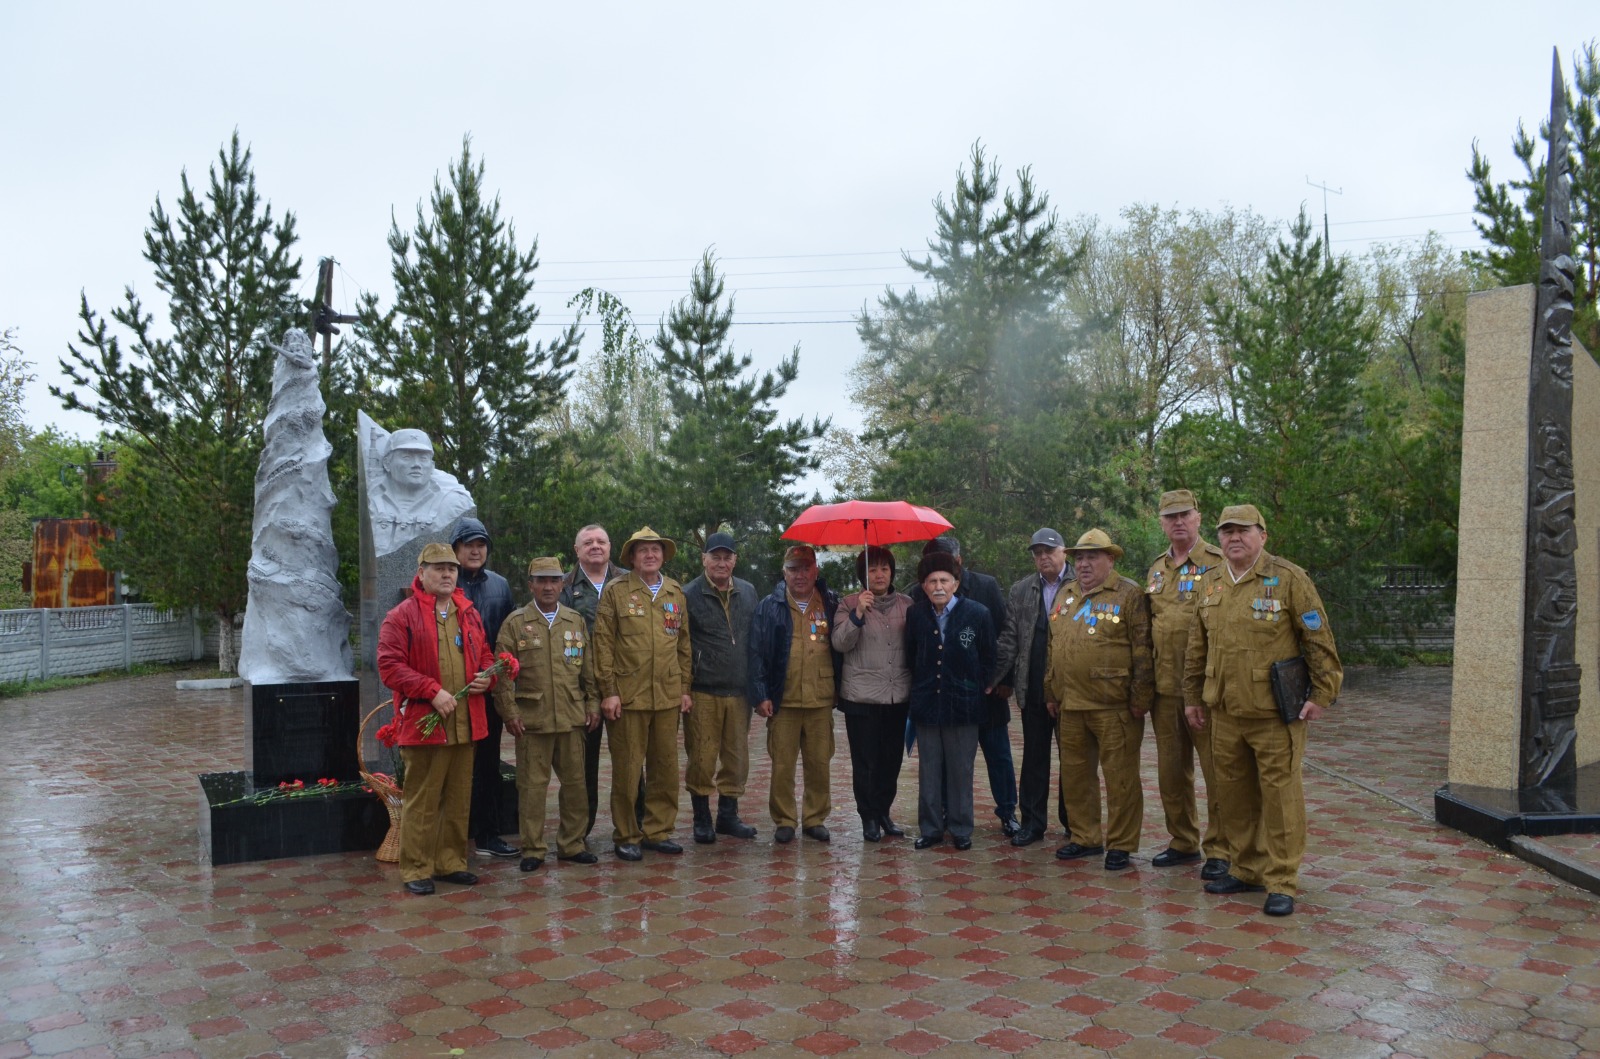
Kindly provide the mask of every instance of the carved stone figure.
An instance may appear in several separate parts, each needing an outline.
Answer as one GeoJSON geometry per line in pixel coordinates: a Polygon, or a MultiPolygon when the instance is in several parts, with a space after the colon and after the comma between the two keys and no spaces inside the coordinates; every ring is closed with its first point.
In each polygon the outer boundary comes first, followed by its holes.
{"type": "Polygon", "coordinates": [[[410,428],[399,430],[388,436],[379,461],[380,472],[369,479],[368,508],[375,554],[380,557],[391,553],[404,544],[429,533],[446,530],[461,515],[473,509],[473,500],[455,477],[437,469],[434,464],[432,443],[423,431],[410,428]]]}
{"type": "Polygon", "coordinates": [[[342,604],[331,523],[334,499],[326,469],[332,450],[321,428],[326,406],[320,393],[312,343],[303,331],[289,330],[275,362],[271,396],[264,425],[264,445],[256,478],[252,555],[247,571],[249,591],[239,664],[240,675],[255,684],[347,680],[353,675],[349,639],[350,616],[342,604]]]}
{"type": "Polygon", "coordinates": [[[1573,750],[1581,668],[1576,659],[1577,586],[1574,481],[1572,458],[1572,323],[1576,265],[1571,257],[1569,137],[1565,86],[1557,53],[1554,64],[1539,281],[1535,313],[1529,393],[1529,438],[1527,540],[1519,787],[1525,789],[1570,782],[1576,772],[1573,750]]]}

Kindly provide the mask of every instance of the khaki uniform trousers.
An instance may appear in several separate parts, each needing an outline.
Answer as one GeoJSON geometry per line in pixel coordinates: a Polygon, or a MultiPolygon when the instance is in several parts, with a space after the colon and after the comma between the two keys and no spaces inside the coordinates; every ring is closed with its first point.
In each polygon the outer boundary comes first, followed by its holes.
{"type": "Polygon", "coordinates": [[[623,710],[618,720],[605,722],[612,763],[611,807],[614,844],[638,844],[643,840],[658,842],[669,840],[675,830],[678,807],[678,721],[681,711],[675,706],[656,710],[623,710]],[[642,823],[636,810],[641,774],[645,775],[642,823]]]}
{"type": "Polygon", "coordinates": [[[767,747],[771,763],[769,810],[775,827],[809,827],[822,825],[831,809],[830,764],[835,748],[832,707],[807,708],[782,706],[768,722],[767,747]],[[795,776],[797,759],[804,763],[803,801],[798,821],[795,797],[795,776]]]}
{"type": "Polygon", "coordinates": [[[401,747],[405,768],[401,822],[400,869],[403,883],[421,880],[465,870],[468,823],[475,744],[469,741],[453,745],[401,747]]]}
{"type": "Polygon", "coordinates": [[[553,770],[558,780],[559,825],[556,840],[556,851],[559,856],[570,857],[582,851],[587,817],[587,800],[585,788],[585,730],[581,727],[564,732],[539,734],[527,731],[515,740],[520,834],[522,857],[543,859],[548,851],[544,838],[548,789],[553,770]]]}
{"type": "Polygon", "coordinates": [[[693,708],[684,721],[687,758],[686,785],[691,795],[710,796],[713,792],[732,799],[744,795],[749,773],[749,753],[748,742],[751,712],[744,695],[722,696],[692,690],[693,708]]]}
{"type": "Polygon", "coordinates": [[[1086,710],[1061,709],[1057,725],[1061,768],[1061,792],[1066,805],[1071,840],[1083,846],[1101,846],[1130,853],[1138,851],[1143,812],[1143,794],[1139,772],[1139,756],[1143,730],[1143,719],[1135,719],[1126,707],[1086,710]],[[1102,831],[1100,772],[1105,776],[1106,828],[1102,831]]]}
{"type": "Polygon", "coordinates": [[[1215,803],[1217,787],[1212,752],[1212,733],[1209,725],[1195,733],[1185,719],[1182,696],[1158,694],[1151,715],[1151,725],[1156,741],[1158,765],[1158,786],[1171,848],[1184,853],[1203,852],[1205,857],[1226,860],[1230,859],[1226,844],[1223,840],[1215,803]],[[1198,757],[1207,790],[1208,808],[1206,828],[1202,839],[1198,826],[1198,811],[1194,780],[1194,761],[1198,757]]]}
{"type": "Polygon", "coordinates": [[[1220,815],[1224,838],[1232,855],[1232,874],[1246,883],[1264,885],[1268,892],[1297,896],[1299,870],[1306,843],[1306,822],[1302,783],[1302,770],[1306,733],[1306,722],[1286,724],[1277,716],[1239,717],[1217,709],[1208,710],[1208,722],[1212,727],[1213,764],[1219,785],[1211,807],[1220,815]]]}

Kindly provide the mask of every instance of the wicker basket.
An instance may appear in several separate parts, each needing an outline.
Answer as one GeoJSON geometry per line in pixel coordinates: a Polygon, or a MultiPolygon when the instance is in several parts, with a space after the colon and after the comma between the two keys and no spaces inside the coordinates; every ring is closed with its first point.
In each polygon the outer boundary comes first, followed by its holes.
{"type": "Polygon", "coordinates": [[[357,749],[360,776],[385,805],[390,818],[390,828],[375,855],[376,860],[387,863],[398,863],[401,828],[402,790],[390,780],[369,771],[362,750],[367,723],[377,714],[392,703],[392,699],[381,704],[363,718],[358,734],[357,749]]]}

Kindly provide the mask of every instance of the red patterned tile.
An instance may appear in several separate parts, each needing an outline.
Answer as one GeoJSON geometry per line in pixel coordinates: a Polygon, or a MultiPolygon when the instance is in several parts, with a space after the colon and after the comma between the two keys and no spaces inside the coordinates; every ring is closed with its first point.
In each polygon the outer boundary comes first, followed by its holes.
{"type": "Polygon", "coordinates": [[[501,1035],[483,1025],[473,1025],[447,1031],[439,1035],[440,1041],[452,1049],[470,1050],[471,1048],[484,1046],[501,1039],[501,1035]]]}
{"type": "Polygon", "coordinates": [[[1115,1050],[1133,1039],[1131,1035],[1121,1031],[1095,1025],[1091,1025],[1072,1035],[1070,1039],[1084,1046],[1109,1051],[1115,1050]]]}
{"type": "Polygon", "coordinates": [[[714,1010],[736,1021],[748,1021],[764,1016],[774,1010],[771,1006],[745,998],[741,998],[716,1007],[714,1010]]]}
{"type": "Polygon", "coordinates": [[[724,1032],[705,1039],[705,1045],[725,1055],[737,1055],[760,1048],[767,1043],[764,1039],[756,1036],[743,1029],[724,1032]]]}
{"type": "Polygon", "coordinates": [[[563,1026],[530,1034],[524,1038],[527,1042],[541,1048],[552,1051],[576,1046],[590,1040],[584,1034],[570,1028],[563,1026]]]}
{"type": "Polygon", "coordinates": [[[859,1046],[860,1042],[854,1038],[829,1030],[800,1037],[793,1042],[796,1047],[815,1055],[821,1056],[836,1055],[853,1049],[859,1046]]]}
{"type": "Polygon", "coordinates": [[[683,1013],[692,1010],[689,1006],[667,998],[659,998],[631,1007],[630,1011],[649,1022],[657,1022],[683,1013]]]}
{"type": "Polygon", "coordinates": [[[915,1029],[884,1041],[886,1046],[896,1051],[909,1055],[920,1056],[930,1054],[947,1045],[949,1041],[942,1037],[917,1029],[915,1029]]]}
{"type": "Polygon", "coordinates": [[[1295,1046],[1316,1034],[1314,1030],[1279,1020],[1271,1020],[1257,1027],[1252,1031],[1255,1035],[1295,1046]]]}

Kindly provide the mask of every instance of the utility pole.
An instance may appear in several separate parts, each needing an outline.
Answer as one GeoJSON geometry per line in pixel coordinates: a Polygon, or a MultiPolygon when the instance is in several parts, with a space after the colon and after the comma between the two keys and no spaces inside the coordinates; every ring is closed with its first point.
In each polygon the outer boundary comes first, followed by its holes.
{"type": "Polygon", "coordinates": [[[334,258],[321,258],[319,265],[319,274],[312,317],[312,334],[323,336],[323,372],[325,376],[331,365],[332,336],[339,332],[335,324],[356,323],[360,317],[335,313],[332,308],[334,258]]]}
{"type": "Polygon", "coordinates": [[[1324,223],[1324,235],[1325,257],[1326,262],[1331,265],[1332,261],[1331,254],[1331,239],[1329,233],[1329,225],[1327,207],[1327,196],[1330,192],[1337,195],[1342,195],[1342,188],[1335,189],[1323,184],[1312,182],[1308,174],[1306,178],[1307,184],[1323,191],[1324,207],[1323,215],[1324,223]]]}

